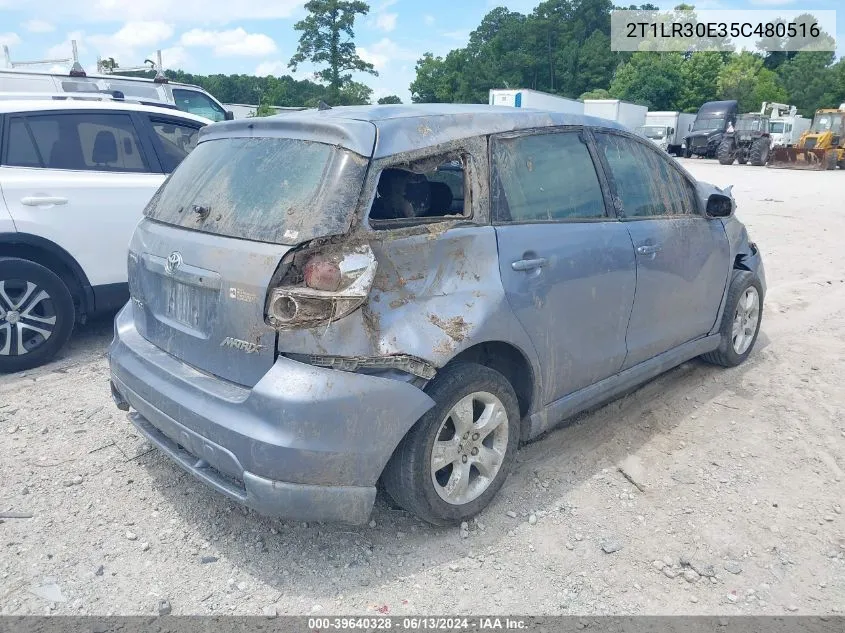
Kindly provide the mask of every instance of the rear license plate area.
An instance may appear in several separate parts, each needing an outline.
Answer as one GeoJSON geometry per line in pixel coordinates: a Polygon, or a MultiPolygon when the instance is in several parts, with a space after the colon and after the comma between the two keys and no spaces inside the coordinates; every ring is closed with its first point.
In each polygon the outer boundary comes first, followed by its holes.
{"type": "Polygon", "coordinates": [[[209,317],[210,297],[209,290],[182,283],[173,279],[163,278],[162,296],[164,300],[163,311],[165,317],[196,330],[201,330],[202,322],[209,317]]]}

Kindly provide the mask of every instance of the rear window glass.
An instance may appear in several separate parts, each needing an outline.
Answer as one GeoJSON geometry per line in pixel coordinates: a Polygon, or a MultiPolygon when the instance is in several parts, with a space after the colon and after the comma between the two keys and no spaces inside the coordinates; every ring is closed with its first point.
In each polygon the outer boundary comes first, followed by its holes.
{"type": "Polygon", "coordinates": [[[318,237],[342,233],[348,229],[361,190],[366,160],[345,150],[325,144],[284,138],[223,138],[200,143],[182,162],[147,206],[145,215],[159,221],[205,232],[265,242],[296,244],[318,237]]]}

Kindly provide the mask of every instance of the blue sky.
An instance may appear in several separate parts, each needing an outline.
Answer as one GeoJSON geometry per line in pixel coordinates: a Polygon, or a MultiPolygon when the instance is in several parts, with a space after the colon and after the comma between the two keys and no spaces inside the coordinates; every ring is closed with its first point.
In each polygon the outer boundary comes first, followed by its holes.
{"type": "MultiPolygon", "coordinates": [[[[197,73],[230,73],[289,74],[287,63],[297,47],[297,35],[292,25],[304,15],[303,2],[292,0],[131,0],[0,0],[0,43],[10,46],[13,60],[60,58],[70,57],[70,40],[77,39],[82,65],[94,70],[97,56],[113,57],[123,66],[137,65],[161,47],[165,66],[197,73]]],[[[372,0],[370,15],[359,19],[355,29],[359,53],[380,71],[380,77],[360,77],[374,89],[375,98],[392,93],[409,100],[408,85],[413,78],[415,61],[427,50],[440,55],[465,44],[470,31],[476,27],[486,12],[501,4],[513,10],[529,12],[539,0],[372,0]]],[[[839,0],[705,0],[691,3],[702,9],[782,8],[791,10],[843,8],[837,16],[837,44],[840,55],[845,44],[845,10],[839,0]]],[[[302,65],[295,77],[308,77],[313,69],[302,65]]],[[[671,7],[678,2],[655,2],[662,7],[671,7]]]]}

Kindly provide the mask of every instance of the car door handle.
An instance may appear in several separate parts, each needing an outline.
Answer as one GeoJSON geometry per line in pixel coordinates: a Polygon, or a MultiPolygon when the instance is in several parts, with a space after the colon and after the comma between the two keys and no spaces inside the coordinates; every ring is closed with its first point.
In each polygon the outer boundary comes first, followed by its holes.
{"type": "Polygon", "coordinates": [[[659,245],[642,245],[637,248],[637,253],[643,255],[652,255],[656,254],[662,250],[662,247],[659,245]]]}
{"type": "Polygon", "coordinates": [[[544,258],[538,258],[536,259],[530,259],[520,260],[512,262],[511,266],[514,271],[529,271],[541,268],[545,266],[548,261],[544,258]]]}
{"type": "Polygon", "coordinates": [[[63,205],[68,203],[68,199],[63,197],[47,196],[29,196],[21,199],[21,203],[26,206],[63,205]]]}

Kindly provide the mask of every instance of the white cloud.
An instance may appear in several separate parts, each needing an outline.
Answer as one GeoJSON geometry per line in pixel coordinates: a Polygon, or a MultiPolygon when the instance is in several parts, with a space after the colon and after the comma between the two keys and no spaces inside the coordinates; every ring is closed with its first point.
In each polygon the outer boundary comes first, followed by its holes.
{"type": "Polygon", "coordinates": [[[367,47],[357,47],[357,52],[362,59],[372,64],[379,71],[383,70],[393,61],[408,61],[417,59],[422,56],[415,52],[400,46],[395,42],[387,37],[382,39],[367,47]]]}
{"type": "Polygon", "coordinates": [[[396,13],[381,13],[376,16],[376,27],[380,30],[387,32],[393,31],[396,27],[398,16],[396,13]]]}
{"type": "Polygon", "coordinates": [[[271,75],[273,76],[277,76],[285,74],[289,74],[286,62],[278,60],[274,61],[265,61],[260,63],[256,68],[254,73],[256,76],[263,77],[271,75]]]}
{"type": "Polygon", "coordinates": [[[436,20],[434,16],[429,14],[428,14],[424,16],[424,20],[425,24],[429,26],[433,26],[435,24],[436,20]]]}
{"type": "Polygon", "coordinates": [[[173,34],[173,27],[167,23],[156,21],[150,22],[129,22],[116,32],[109,35],[102,34],[88,36],[88,42],[100,53],[115,57],[115,53],[133,52],[138,48],[153,47],[169,39],[173,34]]]}
{"type": "Polygon", "coordinates": [[[20,8],[21,4],[26,5],[33,17],[47,18],[58,23],[64,18],[70,18],[77,22],[91,23],[155,21],[165,19],[169,22],[181,24],[226,24],[236,20],[255,20],[292,18],[302,12],[303,0],[241,0],[235,5],[225,0],[147,0],[132,2],[125,0],[42,0],[37,3],[32,0],[0,0],[0,6],[6,5],[20,8]]]}
{"type": "Polygon", "coordinates": [[[85,33],[82,31],[74,31],[67,34],[65,40],[59,44],[51,47],[46,51],[45,56],[51,59],[72,59],[72,40],[76,40],[77,44],[78,52],[81,56],[86,53],[88,49],[85,43],[85,33]]]}
{"type": "Polygon", "coordinates": [[[265,56],[273,53],[278,49],[273,39],[264,34],[246,32],[243,28],[239,27],[235,29],[224,31],[211,31],[200,29],[193,29],[184,33],[180,39],[180,45],[187,47],[206,47],[211,48],[216,56],[252,56],[256,57],[265,56]]]}
{"type": "Polygon", "coordinates": [[[19,44],[21,41],[20,37],[16,33],[10,32],[0,33],[0,45],[13,46],[19,44]]]}
{"type": "Polygon", "coordinates": [[[793,4],[794,0],[750,0],[751,5],[776,6],[781,6],[789,4],[793,4]]]}
{"type": "MultiPolygon", "coordinates": [[[[165,69],[174,70],[183,70],[192,65],[192,60],[183,46],[175,46],[162,49],[162,64],[165,69]]],[[[149,52],[145,58],[155,60],[155,52],[149,52]]]]}
{"type": "Polygon", "coordinates": [[[23,24],[23,26],[28,32],[35,33],[47,33],[55,30],[55,26],[47,21],[36,19],[31,19],[23,24]]]}

